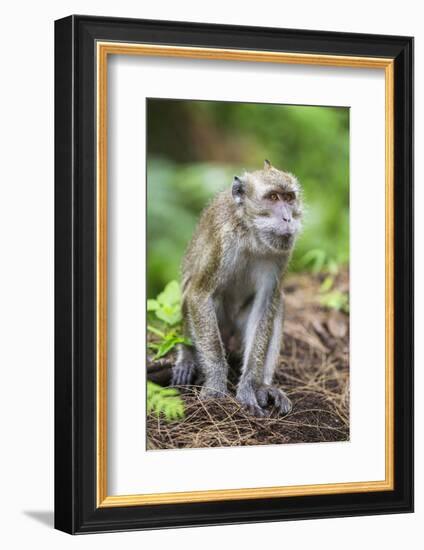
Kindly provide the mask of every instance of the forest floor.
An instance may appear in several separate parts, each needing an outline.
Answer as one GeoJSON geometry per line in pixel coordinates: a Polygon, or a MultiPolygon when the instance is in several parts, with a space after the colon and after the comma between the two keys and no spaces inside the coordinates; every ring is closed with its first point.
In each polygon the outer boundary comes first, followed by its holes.
{"type": "MultiPolygon", "coordinates": [[[[149,449],[164,449],[218,447],[272,444],[345,441],[349,439],[349,316],[341,311],[322,305],[322,286],[325,275],[295,274],[287,278],[284,285],[286,310],[283,343],[280,363],[275,373],[274,382],[286,392],[293,404],[293,409],[287,416],[279,417],[272,413],[264,418],[256,418],[247,413],[234,398],[237,375],[233,373],[230,379],[230,390],[232,397],[209,401],[202,401],[198,398],[200,387],[196,386],[180,388],[185,407],[185,419],[171,422],[150,413],[147,418],[147,440],[149,449]]],[[[331,291],[347,296],[349,284],[347,269],[335,276],[331,291]]]]}

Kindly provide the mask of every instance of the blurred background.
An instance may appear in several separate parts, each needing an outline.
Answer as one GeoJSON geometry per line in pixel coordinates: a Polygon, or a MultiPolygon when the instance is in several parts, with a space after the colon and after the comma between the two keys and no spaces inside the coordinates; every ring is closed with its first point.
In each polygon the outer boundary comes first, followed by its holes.
{"type": "Polygon", "coordinates": [[[181,260],[202,209],[219,190],[230,186],[234,175],[261,168],[266,157],[276,168],[294,173],[303,185],[306,208],[303,233],[298,240],[290,267],[291,271],[335,272],[349,261],[349,109],[341,107],[325,107],[160,99],[149,99],[147,106],[147,135],[148,139],[147,162],[147,287],[148,297],[155,297],[170,280],[179,279],[181,260]]]}

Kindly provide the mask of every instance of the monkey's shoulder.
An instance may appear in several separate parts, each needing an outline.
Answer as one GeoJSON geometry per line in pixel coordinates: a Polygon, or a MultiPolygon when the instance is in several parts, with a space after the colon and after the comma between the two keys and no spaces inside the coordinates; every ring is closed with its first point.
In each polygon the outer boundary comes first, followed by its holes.
{"type": "Polygon", "coordinates": [[[206,223],[210,230],[219,230],[226,223],[237,218],[236,211],[237,213],[237,207],[233,199],[232,200],[231,190],[226,189],[226,190],[219,192],[206,207],[201,214],[200,221],[206,223]]]}
{"type": "Polygon", "coordinates": [[[237,210],[231,195],[231,191],[226,190],[217,194],[206,208],[202,212],[188,250],[190,252],[203,250],[203,253],[213,252],[215,254],[223,253],[226,245],[240,238],[247,230],[237,215],[237,210]]]}

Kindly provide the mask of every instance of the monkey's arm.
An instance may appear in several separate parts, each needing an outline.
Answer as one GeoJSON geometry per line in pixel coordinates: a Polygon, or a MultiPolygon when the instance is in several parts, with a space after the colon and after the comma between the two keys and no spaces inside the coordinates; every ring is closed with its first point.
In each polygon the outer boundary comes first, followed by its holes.
{"type": "Polygon", "coordinates": [[[245,336],[245,348],[243,369],[237,391],[237,398],[251,413],[260,416],[265,415],[262,407],[266,407],[271,398],[279,411],[284,414],[290,411],[291,403],[283,392],[278,388],[271,386],[272,377],[279,358],[282,334],[283,316],[283,307],[279,285],[276,284],[272,287],[264,290],[256,295],[247,326],[245,336]]]}
{"type": "Polygon", "coordinates": [[[186,302],[189,329],[196,351],[196,355],[199,361],[202,372],[205,378],[204,384],[200,394],[201,398],[221,397],[227,394],[227,384],[228,364],[225,356],[225,352],[219,329],[215,304],[211,293],[204,291],[202,292],[192,292],[186,302]]]}

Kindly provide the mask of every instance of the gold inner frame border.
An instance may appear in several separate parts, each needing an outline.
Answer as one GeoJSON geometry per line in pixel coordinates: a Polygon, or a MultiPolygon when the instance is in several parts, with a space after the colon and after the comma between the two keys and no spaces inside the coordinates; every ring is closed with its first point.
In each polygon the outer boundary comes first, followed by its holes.
{"type": "Polygon", "coordinates": [[[96,378],[97,384],[96,435],[97,507],[111,507],[219,501],[264,498],[384,491],[394,490],[394,134],[394,60],[390,58],[379,58],[244,50],[96,41],[97,83],[96,95],[97,105],[96,119],[97,141],[96,158],[97,218],[96,226],[97,238],[96,271],[97,275],[96,316],[97,324],[96,347],[96,378]],[[256,62],[359,68],[384,69],[385,75],[385,358],[385,480],[374,481],[228,489],[162,493],[119,495],[109,496],[107,492],[107,63],[109,55],[129,55],[256,62]]]}

